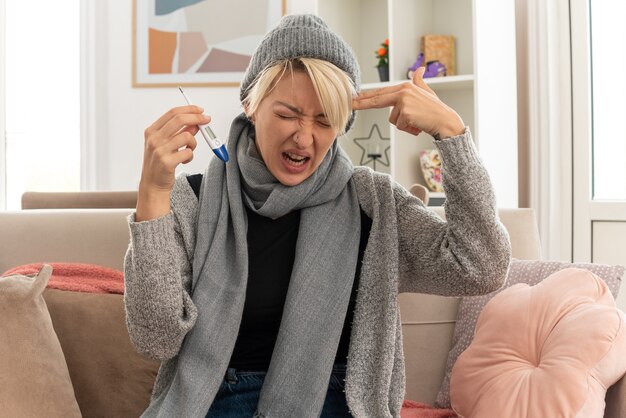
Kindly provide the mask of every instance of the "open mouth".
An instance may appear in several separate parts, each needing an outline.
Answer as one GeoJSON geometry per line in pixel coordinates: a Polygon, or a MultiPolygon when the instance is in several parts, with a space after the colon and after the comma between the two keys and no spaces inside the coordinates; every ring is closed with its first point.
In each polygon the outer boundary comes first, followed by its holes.
{"type": "Polygon", "coordinates": [[[301,156],[291,153],[286,152],[282,154],[283,159],[284,159],[290,164],[295,166],[299,166],[302,165],[307,162],[310,158],[310,157],[301,156]]]}

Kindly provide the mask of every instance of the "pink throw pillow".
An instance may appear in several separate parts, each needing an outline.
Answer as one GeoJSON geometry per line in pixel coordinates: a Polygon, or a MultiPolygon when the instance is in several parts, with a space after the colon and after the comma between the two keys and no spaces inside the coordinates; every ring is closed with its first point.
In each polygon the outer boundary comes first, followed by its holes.
{"type": "MultiPolygon", "coordinates": [[[[60,290],[91,293],[103,293],[124,294],[124,275],[122,271],[99,265],[93,264],[66,262],[47,262],[53,268],[53,272],[48,283],[47,288],[60,290]]],[[[2,275],[13,275],[17,274],[28,275],[36,274],[42,267],[42,263],[32,263],[11,268],[2,275]]]]}
{"type": "Polygon", "coordinates": [[[453,335],[452,346],[448,354],[444,378],[437,396],[435,405],[441,408],[450,408],[450,398],[449,391],[451,371],[459,355],[468,348],[473,339],[477,320],[484,306],[495,296],[507,288],[519,283],[523,283],[534,286],[555,272],[568,268],[578,268],[590,271],[602,279],[607,285],[615,299],[618,295],[625,269],[623,266],[591,263],[573,263],[556,261],[536,260],[526,260],[512,259],[505,282],[502,288],[485,295],[463,297],[459,305],[458,313],[453,335]]]}
{"type": "Polygon", "coordinates": [[[461,417],[486,417],[501,416],[509,418],[525,417],[603,417],[606,390],[626,373],[626,332],[624,328],[626,315],[617,308],[606,284],[594,274],[584,270],[570,268],[555,273],[533,287],[523,284],[515,285],[501,292],[486,305],[477,322],[475,337],[469,348],[460,355],[452,370],[450,389],[452,407],[461,417]]]}

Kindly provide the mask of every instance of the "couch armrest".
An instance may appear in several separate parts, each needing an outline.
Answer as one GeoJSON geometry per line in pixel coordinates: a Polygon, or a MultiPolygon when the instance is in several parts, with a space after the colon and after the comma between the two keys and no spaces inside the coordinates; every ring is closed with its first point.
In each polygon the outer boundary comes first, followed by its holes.
{"type": "Polygon", "coordinates": [[[623,378],[609,388],[605,399],[606,403],[604,418],[621,418],[626,417],[626,377],[621,377],[623,378]]]}
{"type": "MultiPolygon", "coordinates": [[[[541,259],[541,249],[539,232],[534,210],[529,208],[501,208],[497,210],[500,219],[510,236],[513,257],[524,260],[537,260],[541,259]]],[[[444,207],[431,207],[430,209],[443,218],[445,218],[444,207]]]]}
{"type": "Polygon", "coordinates": [[[136,208],[137,191],[98,191],[90,192],[82,191],[80,192],[25,192],[22,194],[21,205],[22,209],[51,209],[74,208],[136,208]]]}

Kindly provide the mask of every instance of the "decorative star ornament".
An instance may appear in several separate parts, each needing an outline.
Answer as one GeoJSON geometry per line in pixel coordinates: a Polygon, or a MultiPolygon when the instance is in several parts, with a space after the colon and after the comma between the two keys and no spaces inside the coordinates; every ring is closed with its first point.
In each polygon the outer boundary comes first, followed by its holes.
{"type": "Polygon", "coordinates": [[[382,137],[381,133],[377,124],[373,124],[369,134],[367,137],[358,138],[354,138],[354,143],[361,149],[362,153],[360,161],[360,165],[366,165],[373,162],[374,168],[377,162],[387,167],[390,165],[389,153],[390,147],[390,138],[382,137]],[[376,136],[374,136],[374,131],[378,132],[376,136]]]}

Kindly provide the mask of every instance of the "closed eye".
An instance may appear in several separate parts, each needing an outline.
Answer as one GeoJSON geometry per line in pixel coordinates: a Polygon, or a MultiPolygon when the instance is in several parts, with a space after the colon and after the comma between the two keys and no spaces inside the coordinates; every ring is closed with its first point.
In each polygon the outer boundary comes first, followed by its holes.
{"type": "Polygon", "coordinates": [[[280,119],[289,120],[293,120],[297,118],[294,116],[287,115],[276,113],[276,117],[277,115],[280,119]]]}

